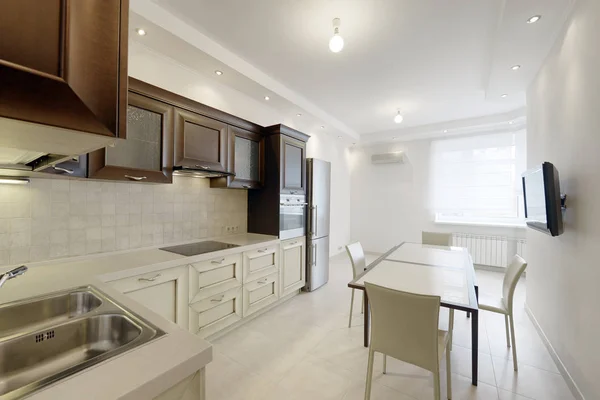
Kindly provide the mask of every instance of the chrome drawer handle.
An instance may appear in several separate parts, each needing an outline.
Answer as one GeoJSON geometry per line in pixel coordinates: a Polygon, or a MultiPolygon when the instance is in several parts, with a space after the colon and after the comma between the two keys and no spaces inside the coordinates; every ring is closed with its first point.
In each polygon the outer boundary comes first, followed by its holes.
{"type": "Polygon", "coordinates": [[[211,302],[220,302],[224,299],[225,295],[221,295],[218,299],[216,298],[211,299],[211,302]]]}
{"type": "Polygon", "coordinates": [[[222,264],[225,260],[225,258],[222,259],[218,261],[216,260],[211,261],[212,264],[222,264]]]}
{"type": "Polygon", "coordinates": [[[270,249],[262,249],[257,251],[259,252],[257,253],[264,253],[268,251],[270,249]]]}
{"type": "Polygon", "coordinates": [[[124,177],[128,178],[128,179],[136,181],[140,181],[148,178],[146,176],[142,176],[138,177],[136,176],[124,175],[124,177]]]}
{"type": "Polygon", "coordinates": [[[252,187],[249,185],[242,185],[242,187],[248,189],[252,187]]]}
{"type": "Polygon", "coordinates": [[[204,169],[206,170],[210,168],[208,166],[200,165],[195,165],[195,167],[204,169]]]}
{"type": "Polygon", "coordinates": [[[147,281],[151,282],[156,280],[157,278],[161,277],[161,275],[160,273],[150,278],[138,278],[138,281],[147,281]]]}
{"type": "Polygon", "coordinates": [[[61,167],[55,166],[53,166],[53,169],[56,171],[62,172],[68,174],[73,174],[74,172],[74,170],[61,167]]]}
{"type": "Polygon", "coordinates": [[[258,284],[266,284],[268,281],[268,279],[265,279],[261,281],[257,281],[258,284]]]}
{"type": "Polygon", "coordinates": [[[290,245],[294,245],[298,244],[298,241],[293,241],[295,242],[292,242],[288,245],[292,246],[290,245]]]}

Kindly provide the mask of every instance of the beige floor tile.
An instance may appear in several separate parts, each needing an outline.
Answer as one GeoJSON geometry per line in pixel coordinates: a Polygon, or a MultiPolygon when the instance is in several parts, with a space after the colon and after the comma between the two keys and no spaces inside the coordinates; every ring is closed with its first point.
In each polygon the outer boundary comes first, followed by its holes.
{"type": "Polygon", "coordinates": [[[530,398],[521,395],[502,389],[498,389],[499,397],[500,400],[530,400],[530,398]]]}
{"type": "MultiPolygon", "coordinates": [[[[472,375],[472,350],[455,345],[454,346],[451,352],[452,368],[452,373],[457,374],[470,379],[472,375]]],[[[491,355],[479,352],[478,363],[479,368],[478,375],[478,380],[487,384],[495,386],[496,384],[491,355]]],[[[445,361],[442,359],[442,370],[445,370],[445,361]]]]}
{"type": "Polygon", "coordinates": [[[497,384],[498,388],[510,391],[537,400],[570,400],[574,399],[562,376],[559,374],[547,371],[520,363],[518,372],[514,372],[512,360],[496,357],[492,357],[497,384]]]}
{"type": "MultiPolygon", "coordinates": [[[[378,383],[373,383],[371,389],[371,400],[415,400],[414,398],[378,383]]],[[[365,382],[361,382],[351,386],[344,395],[342,399],[345,400],[363,400],[365,393],[365,382]]]]}

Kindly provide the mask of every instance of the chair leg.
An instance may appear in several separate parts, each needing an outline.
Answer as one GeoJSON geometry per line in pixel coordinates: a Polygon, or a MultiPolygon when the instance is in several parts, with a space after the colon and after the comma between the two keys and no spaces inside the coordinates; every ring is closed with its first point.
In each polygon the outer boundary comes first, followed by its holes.
{"type": "Polygon", "coordinates": [[[506,335],[507,347],[511,347],[511,343],[509,333],[509,317],[506,313],[505,316],[505,321],[506,335]]]}
{"type": "Polygon", "coordinates": [[[434,383],[434,399],[437,400],[441,400],[440,378],[440,376],[439,367],[438,365],[437,371],[433,373],[434,383]]]}
{"type": "Polygon", "coordinates": [[[515,334],[514,325],[514,320],[512,312],[511,312],[510,316],[510,320],[511,340],[512,344],[513,360],[514,371],[518,371],[517,353],[516,346],[515,334]]]}
{"type": "Polygon", "coordinates": [[[448,400],[451,400],[452,396],[452,392],[451,371],[451,358],[450,347],[446,347],[446,362],[447,382],[447,396],[448,400]]]}
{"type": "Polygon", "coordinates": [[[384,353],[383,355],[383,374],[386,374],[387,372],[387,357],[384,353]]]}
{"type": "Polygon", "coordinates": [[[448,347],[449,351],[452,351],[453,335],[454,315],[454,309],[449,309],[449,340],[448,347]]]}
{"type": "Polygon", "coordinates": [[[365,389],[365,400],[370,400],[371,392],[371,388],[373,369],[374,355],[374,351],[370,349],[369,350],[369,354],[367,370],[366,382],[365,389]]]}
{"type": "Polygon", "coordinates": [[[355,290],[356,289],[352,288],[351,302],[350,307],[349,323],[348,326],[350,329],[351,325],[352,318],[353,306],[354,298],[355,290]]]}

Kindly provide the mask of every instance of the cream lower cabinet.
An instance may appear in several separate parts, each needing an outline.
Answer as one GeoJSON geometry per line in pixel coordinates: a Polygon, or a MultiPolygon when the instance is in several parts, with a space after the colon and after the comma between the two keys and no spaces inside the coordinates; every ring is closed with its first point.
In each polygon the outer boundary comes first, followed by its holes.
{"type": "Polygon", "coordinates": [[[188,328],[188,307],[189,291],[187,266],[182,266],[145,274],[126,278],[110,282],[108,284],[149,309],[187,330],[188,328]]]}
{"type": "Polygon", "coordinates": [[[246,317],[275,302],[279,299],[279,276],[278,272],[274,272],[274,273],[250,282],[244,283],[243,288],[243,316],[246,317]]]}
{"type": "Polygon", "coordinates": [[[168,389],[152,400],[205,400],[205,370],[204,368],[187,377],[172,387],[168,389]]]}
{"type": "Polygon", "coordinates": [[[297,291],[305,286],[306,266],[305,238],[301,237],[280,242],[281,252],[280,275],[281,287],[281,297],[297,291]]]}
{"type": "Polygon", "coordinates": [[[243,316],[242,297],[242,254],[236,254],[191,264],[189,268],[189,331],[203,337],[209,336],[240,320],[243,316]]]}

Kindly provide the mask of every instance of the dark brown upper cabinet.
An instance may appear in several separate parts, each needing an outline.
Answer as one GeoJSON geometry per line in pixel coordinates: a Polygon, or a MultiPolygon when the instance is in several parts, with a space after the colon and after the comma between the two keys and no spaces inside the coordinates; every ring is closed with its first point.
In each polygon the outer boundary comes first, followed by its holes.
{"type": "Polygon", "coordinates": [[[280,141],[281,166],[280,173],[280,193],[285,194],[305,194],[306,170],[306,143],[300,140],[289,137],[282,134],[280,141]]]}
{"type": "Polygon", "coordinates": [[[264,183],[264,160],[265,142],[264,135],[233,126],[228,126],[228,171],[233,172],[235,176],[216,178],[211,179],[211,187],[222,187],[252,189],[259,189],[264,183]]]}
{"type": "Polygon", "coordinates": [[[51,151],[64,149],[63,154],[81,148],[81,153],[91,150],[90,146],[102,147],[115,138],[125,138],[127,106],[127,52],[129,0],[7,0],[2,2],[0,17],[0,115],[12,121],[18,120],[37,123],[55,128],[24,128],[23,132],[12,137],[14,147],[28,148],[27,142],[48,143],[51,151]]]}
{"type": "Polygon", "coordinates": [[[96,151],[88,155],[88,178],[156,183],[171,183],[173,168],[173,107],[162,102],[135,92],[130,92],[127,113],[127,140],[118,140],[114,146],[96,151]]]}
{"type": "Polygon", "coordinates": [[[181,109],[175,108],[175,165],[193,167],[218,171],[227,171],[227,133],[228,125],[224,122],[181,109]]]}

